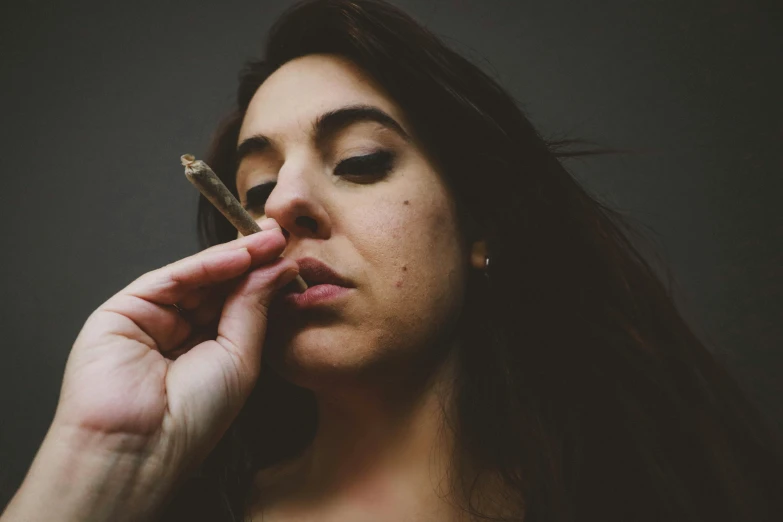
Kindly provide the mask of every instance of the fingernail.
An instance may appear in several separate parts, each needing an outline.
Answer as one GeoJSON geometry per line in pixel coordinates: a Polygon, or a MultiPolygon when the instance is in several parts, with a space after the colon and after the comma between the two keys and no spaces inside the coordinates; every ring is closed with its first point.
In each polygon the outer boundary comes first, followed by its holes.
{"type": "Polygon", "coordinates": [[[266,218],[259,223],[259,227],[263,230],[270,230],[276,228],[281,228],[280,226],[274,218],[266,218]]]}

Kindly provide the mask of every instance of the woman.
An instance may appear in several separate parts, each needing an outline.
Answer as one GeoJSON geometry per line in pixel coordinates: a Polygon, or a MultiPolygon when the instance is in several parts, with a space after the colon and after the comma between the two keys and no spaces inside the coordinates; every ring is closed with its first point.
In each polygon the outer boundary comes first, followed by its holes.
{"type": "Polygon", "coordinates": [[[265,229],[244,239],[202,198],[199,209],[200,238],[207,250],[140,277],[93,312],[73,346],[55,419],[24,483],[2,521],[37,519],[78,520],[518,520],[533,521],[772,520],[781,515],[781,448],[769,426],[679,315],[668,290],[640,253],[640,238],[619,214],[591,198],[559,163],[561,143],[546,143],[500,86],[397,9],[381,1],[319,0],[294,6],[271,29],[265,60],[249,64],[241,78],[237,108],[220,129],[207,161],[265,229]],[[298,272],[317,291],[299,295],[288,284],[298,272]]]}

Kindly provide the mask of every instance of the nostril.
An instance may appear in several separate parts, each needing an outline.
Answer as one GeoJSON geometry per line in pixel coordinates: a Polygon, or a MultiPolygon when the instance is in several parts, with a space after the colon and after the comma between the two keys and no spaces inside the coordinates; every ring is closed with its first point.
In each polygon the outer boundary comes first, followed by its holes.
{"type": "Polygon", "coordinates": [[[318,224],[316,220],[309,216],[300,216],[296,218],[296,223],[297,225],[307,229],[314,233],[317,232],[318,224]]]}

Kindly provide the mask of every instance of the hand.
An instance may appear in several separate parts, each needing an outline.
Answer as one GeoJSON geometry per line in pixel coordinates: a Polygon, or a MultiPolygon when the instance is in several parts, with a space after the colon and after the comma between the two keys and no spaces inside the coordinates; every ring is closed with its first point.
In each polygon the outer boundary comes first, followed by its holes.
{"type": "Polygon", "coordinates": [[[101,305],[88,318],[74,344],[67,363],[60,398],[51,431],[67,431],[70,440],[83,434],[85,441],[100,441],[101,450],[144,455],[165,465],[156,467],[173,475],[197,465],[215,445],[240,410],[258,378],[269,304],[275,292],[299,274],[296,262],[280,257],[286,242],[276,221],[266,220],[267,230],[216,246],[143,275],[101,305]],[[183,308],[193,325],[172,305],[176,304],[183,308]]]}
{"type": "Polygon", "coordinates": [[[260,224],[263,231],[217,246],[143,275],[100,306],[88,318],[74,344],[68,359],[56,415],[23,483],[0,518],[4,522],[51,520],[89,522],[151,520],[184,474],[199,464],[220,438],[243,406],[260,372],[261,351],[266,331],[267,311],[274,293],[298,274],[296,262],[279,257],[287,244],[275,220],[266,220],[260,224]],[[172,305],[176,304],[186,311],[189,321],[172,305]]]}

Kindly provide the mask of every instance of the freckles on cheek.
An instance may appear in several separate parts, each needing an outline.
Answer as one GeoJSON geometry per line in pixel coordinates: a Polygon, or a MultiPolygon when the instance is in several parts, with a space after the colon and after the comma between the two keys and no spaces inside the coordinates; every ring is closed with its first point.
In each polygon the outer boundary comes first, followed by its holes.
{"type": "MultiPolygon", "coordinates": [[[[407,224],[409,229],[411,224],[415,223],[417,218],[410,209],[410,200],[407,199],[402,202],[405,207],[402,214],[402,223],[407,224]]],[[[395,288],[399,289],[403,287],[405,280],[405,272],[407,272],[407,265],[403,264],[400,269],[399,277],[394,284],[395,288]]],[[[395,238],[399,238],[401,235],[400,231],[395,231],[395,238]]],[[[402,225],[403,229],[406,225],[402,225]]]]}
{"type": "Polygon", "coordinates": [[[393,202],[385,203],[376,207],[371,219],[367,220],[381,235],[381,242],[390,249],[387,254],[395,254],[408,248],[407,243],[413,238],[420,234],[420,221],[424,216],[419,216],[410,203],[397,200],[393,202]]]}
{"type": "Polygon", "coordinates": [[[426,209],[422,208],[410,199],[399,199],[377,207],[368,215],[362,217],[364,230],[374,230],[377,234],[372,256],[379,267],[383,266],[387,274],[389,288],[396,291],[408,287],[410,274],[415,272],[411,266],[411,262],[416,263],[420,246],[427,243],[428,233],[424,225],[431,217],[427,215],[426,209]]]}
{"type": "MultiPolygon", "coordinates": [[[[401,278],[396,281],[395,286],[396,288],[400,288],[402,287],[404,283],[404,280],[405,279],[401,278]]],[[[407,267],[408,266],[404,265],[401,268],[402,273],[407,271],[407,267]]]]}

